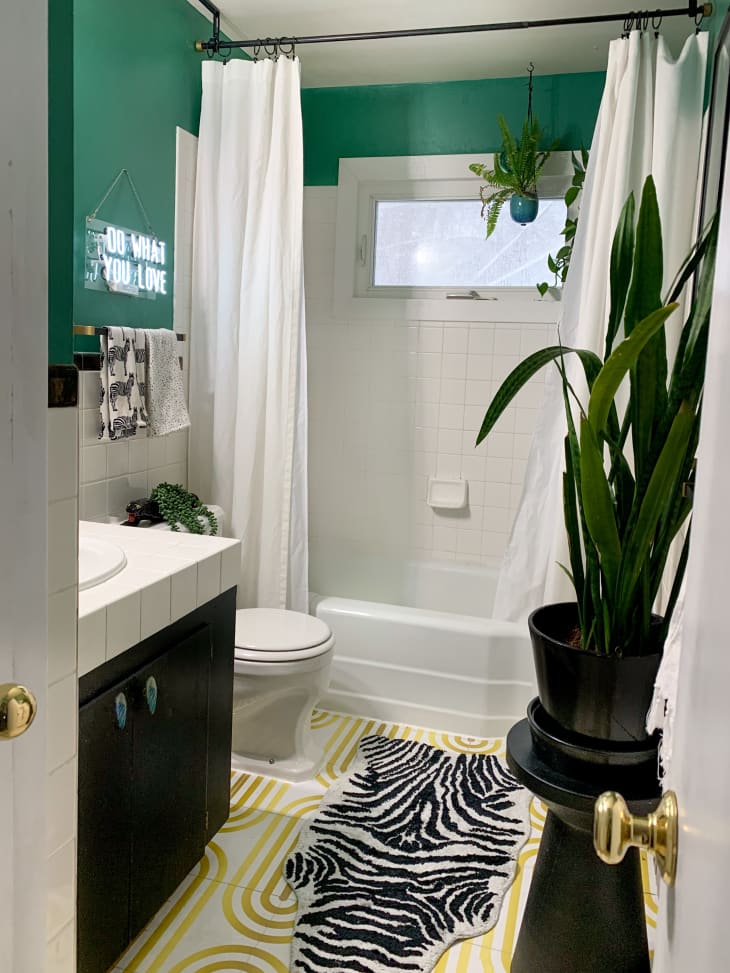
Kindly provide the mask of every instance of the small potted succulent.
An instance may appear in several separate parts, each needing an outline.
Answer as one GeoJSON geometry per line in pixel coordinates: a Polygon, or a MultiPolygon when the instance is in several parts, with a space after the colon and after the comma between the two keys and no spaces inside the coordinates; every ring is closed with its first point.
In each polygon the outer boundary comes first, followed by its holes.
{"type": "Polygon", "coordinates": [[[637,222],[633,194],[625,203],[614,238],[610,262],[610,305],[603,358],[587,350],[558,345],[535,352],[517,366],[500,387],[486,413],[476,444],[482,443],[519,390],[546,364],[555,363],[562,377],[567,432],[564,441],[563,510],[570,560],[564,567],[575,589],[575,602],[542,606],[529,619],[541,706],[565,731],[630,746],[646,742],[645,720],[666,635],[687,563],[689,532],[685,537],[663,619],[652,614],[673,541],[689,521],[704,379],[717,234],[716,219],[684,263],[664,299],[661,295],[663,275],[662,236],[654,182],[649,176],[644,186],[637,222]],[[691,276],[696,275],[694,297],[672,362],[667,353],[665,323],[676,311],[678,298],[691,276]],[[584,396],[569,375],[567,359],[574,356],[581,364],[587,392],[584,396]]]}
{"type": "Polygon", "coordinates": [[[557,141],[547,149],[540,150],[539,146],[543,135],[537,119],[528,115],[523,123],[521,136],[518,141],[510,131],[504,118],[500,113],[498,121],[502,136],[502,150],[494,155],[493,168],[489,168],[487,164],[473,163],[469,166],[470,171],[486,181],[486,185],[479,188],[482,202],[482,217],[486,215],[487,239],[494,231],[504,203],[509,200],[511,217],[514,221],[524,225],[536,219],[539,207],[537,187],[540,175],[546,161],[557,146],[557,141]]]}

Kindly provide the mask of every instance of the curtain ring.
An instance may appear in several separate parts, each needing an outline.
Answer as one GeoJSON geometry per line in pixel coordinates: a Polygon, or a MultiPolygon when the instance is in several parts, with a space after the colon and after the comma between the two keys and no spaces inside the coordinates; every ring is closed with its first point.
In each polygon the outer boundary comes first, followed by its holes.
{"type": "Polygon", "coordinates": [[[281,38],[279,42],[279,49],[281,54],[294,61],[296,56],[295,51],[295,39],[291,38],[289,39],[281,38]]]}
{"type": "Polygon", "coordinates": [[[256,62],[258,61],[261,50],[262,44],[261,40],[259,40],[254,44],[253,51],[253,61],[256,62]]]}
{"type": "Polygon", "coordinates": [[[642,32],[647,31],[649,23],[650,17],[649,12],[644,12],[642,19],[642,32]]]}
{"type": "Polygon", "coordinates": [[[699,34],[701,26],[705,18],[704,7],[701,5],[695,17],[696,34],[699,34]]]}
{"type": "Polygon", "coordinates": [[[277,45],[275,40],[269,37],[264,41],[264,50],[267,57],[274,59],[277,51],[277,45]]]}
{"type": "Polygon", "coordinates": [[[630,14],[625,17],[623,25],[623,29],[622,38],[627,39],[630,35],[632,28],[633,28],[634,18],[633,14],[630,14]]]}
{"type": "Polygon", "coordinates": [[[658,9],[652,17],[652,26],[654,30],[655,34],[655,38],[659,38],[659,31],[662,24],[663,18],[660,11],[658,9]]]}

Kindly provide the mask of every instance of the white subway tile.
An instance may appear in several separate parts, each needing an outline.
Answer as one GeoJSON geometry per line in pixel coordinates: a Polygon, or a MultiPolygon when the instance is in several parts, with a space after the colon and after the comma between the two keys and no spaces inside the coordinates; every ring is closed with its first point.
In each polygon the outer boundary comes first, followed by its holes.
{"type": "Polygon", "coordinates": [[[457,531],[455,527],[437,526],[433,526],[433,544],[435,550],[447,552],[455,552],[457,541],[457,531]]]}
{"type": "Polygon", "coordinates": [[[51,502],[48,507],[48,583],[49,595],[75,585],[77,580],[77,556],[78,506],[75,498],[51,502]]]}
{"type": "Polygon", "coordinates": [[[76,408],[50,408],[48,414],[48,502],[76,497],[78,488],[78,416],[76,408]]]}
{"type": "Polygon", "coordinates": [[[462,430],[464,422],[464,405],[460,404],[455,404],[442,402],[439,408],[438,415],[438,426],[443,429],[462,430]]]}
{"type": "Polygon", "coordinates": [[[439,404],[436,402],[421,402],[416,404],[415,413],[415,425],[421,427],[439,428],[439,404]]]}
{"type": "Polygon", "coordinates": [[[148,468],[148,448],[147,437],[139,435],[129,442],[129,473],[145,472],[148,468]]]}
{"type": "Polygon", "coordinates": [[[197,569],[194,565],[180,570],[171,577],[171,622],[175,622],[193,610],[197,603],[197,569]]]}
{"type": "Polygon", "coordinates": [[[144,587],[140,593],[140,638],[143,640],[167,627],[170,623],[171,617],[171,581],[168,577],[144,587]]]}
{"type": "MultiPolygon", "coordinates": [[[[442,361],[443,357],[441,354],[419,353],[418,362],[418,374],[420,378],[427,378],[437,379],[441,377],[442,361]]],[[[447,378],[452,377],[460,377],[457,375],[448,375],[447,378]]]]}
{"type": "Polygon", "coordinates": [[[486,409],[491,400],[491,382],[479,380],[467,380],[466,385],[466,394],[465,401],[467,405],[479,405],[486,409]]]}
{"type": "Polygon", "coordinates": [[[104,663],[106,659],[106,608],[103,607],[89,613],[80,616],[78,622],[78,673],[79,677],[91,671],[104,663]]]}
{"type": "Polygon", "coordinates": [[[63,591],[57,592],[48,598],[48,684],[50,685],[76,671],[77,588],[73,586],[63,591]]]}
{"type": "Polygon", "coordinates": [[[520,355],[520,347],[521,337],[520,330],[516,329],[505,328],[500,326],[496,328],[494,338],[494,350],[495,356],[503,355],[516,356],[520,355]]]}
{"type": "Polygon", "coordinates": [[[82,484],[79,490],[79,517],[84,520],[99,520],[107,516],[107,484],[106,479],[96,483],[82,484]]]}
{"type": "Polygon", "coordinates": [[[75,913],[76,889],[76,841],[72,840],[51,855],[47,864],[47,900],[48,904],[46,936],[49,941],[59,934],[64,927],[73,920],[75,913]]]}
{"type": "Polygon", "coordinates": [[[486,472],[486,456],[475,453],[471,455],[462,456],[461,465],[461,474],[464,479],[477,482],[485,480],[486,472]]]}
{"type": "Polygon", "coordinates": [[[501,533],[485,531],[482,534],[482,555],[490,557],[499,558],[503,556],[507,546],[509,534],[505,533],[501,533]]]}
{"type": "Polygon", "coordinates": [[[236,545],[221,552],[221,579],[220,586],[221,592],[226,591],[235,586],[239,583],[241,571],[241,547],[236,545]]]}
{"type": "Polygon", "coordinates": [[[216,554],[198,562],[197,567],[197,606],[203,605],[220,594],[221,568],[221,561],[220,554],[216,554]]]}
{"type": "Polygon", "coordinates": [[[71,760],[76,755],[78,708],[77,683],[76,673],[73,674],[49,687],[47,698],[47,769],[49,773],[71,760]]]}
{"type": "Polygon", "coordinates": [[[129,471],[129,450],[127,441],[115,441],[108,444],[107,467],[107,475],[109,478],[127,475],[129,471]]]}
{"type": "Polygon", "coordinates": [[[80,475],[81,483],[88,483],[100,481],[105,479],[107,475],[107,447],[104,443],[95,445],[86,445],[81,448],[80,455],[80,475]]]}
{"type": "Polygon", "coordinates": [[[140,641],[140,592],[136,591],[108,605],[107,614],[106,659],[111,659],[135,645],[140,641]]]}
{"type": "Polygon", "coordinates": [[[467,327],[457,326],[459,327],[448,326],[444,328],[443,339],[443,351],[447,354],[466,354],[468,349],[468,341],[469,331],[467,327]]]}
{"type": "Polygon", "coordinates": [[[492,364],[493,358],[489,355],[469,355],[467,365],[467,380],[490,381],[492,374],[492,364]]]}
{"type": "Polygon", "coordinates": [[[494,352],[494,329],[473,326],[469,330],[469,339],[468,352],[470,357],[474,355],[480,355],[491,356],[494,352]]]}
{"type": "Polygon", "coordinates": [[[466,378],[467,362],[467,356],[464,354],[444,354],[442,363],[441,374],[443,379],[462,379],[466,378]]]}
{"type": "Polygon", "coordinates": [[[504,458],[499,458],[492,456],[488,456],[486,463],[485,477],[488,483],[499,484],[509,484],[512,480],[512,470],[513,460],[504,458]]]}
{"type": "Polygon", "coordinates": [[[500,433],[492,431],[486,441],[487,453],[488,457],[503,458],[512,458],[514,449],[514,436],[507,433],[500,433]]]}
{"type": "Polygon", "coordinates": [[[505,483],[488,483],[486,487],[485,496],[485,502],[487,506],[506,508],[510,507],[511,484],[505,483]]]}
{"type": "Polygon", "coordinates": [[[437,450],[441,453],[461,454],[462,448],[462,433],[459,429],[453,428],[440,428],[438,434],[438,441],[437,450]]]}
{"type": "Polygon", "coordinates": [[[47,823],[46,838],[48,855],[52,854],[64,845],[76,837],[77,777],[77,759],[74,758],[48,775],[47,790],[47,823]]]}
{"type": "Polygon", "coordinates": [[[482,537],[481,531],[477,530],[457,530],[457,553],[464,554],[481,554],[482,537]]]}
{"type": "Polygon", "coordinates": [[[440,393],[435,401],[439,401],[444,404],[461,404],[465,403],[466,385],[465,379],[442,379],[439,392],[440,393]]]}
{"type": "Polygon", "coordinates": [[[419,352],[424,353],[434,353],[440,356],[443,349],[443,328],[435,326],[421,325],[419,335],[419,352]]]}
{"type": "Polygon", "coordinates": [[[448,479],[459,479],[461,474],[462,456],[458,453],[445,453],[439,452],[436,465],[436,475],[441,478],[448,479]]]}

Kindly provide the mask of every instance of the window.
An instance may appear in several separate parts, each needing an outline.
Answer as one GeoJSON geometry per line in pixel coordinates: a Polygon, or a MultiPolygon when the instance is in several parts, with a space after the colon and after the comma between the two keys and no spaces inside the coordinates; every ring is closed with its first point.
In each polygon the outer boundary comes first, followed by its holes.
{"type": "Polygon", "coordinates": [[[562,197],[573,176],[569,153],[554,153],[547,165],[553,167],[540,182],[540,210],[536,221],[523,227],[511,221],[508,204],[504,206],[495,232],[487,241],[479,194],[480,180],[468,172],[468,165],[479,155],[439,156],[341,160],[338,193],[335,280],[335,302],[338,313],[360,317],[545,322],[557,320],[558,304],[554,293],[542,300],[534,285],[549,278],[546,255],[560,248],[566,211],[562,197]]]}
{"type": "Polygon", "coordinates": [[[511,220],[508,206],[503,207],[496,229],[487,240],[480,201],[472,199],[394,200],[374,199],[372,278],[371,287],[437,287],[458,288],[531,287],[546,276],[547,255],[557,251],[563,242],[561,234],[565,220],[565,207],[562,199],[541,199],[538,217],[534,223],[522,226],[511,220]]]}

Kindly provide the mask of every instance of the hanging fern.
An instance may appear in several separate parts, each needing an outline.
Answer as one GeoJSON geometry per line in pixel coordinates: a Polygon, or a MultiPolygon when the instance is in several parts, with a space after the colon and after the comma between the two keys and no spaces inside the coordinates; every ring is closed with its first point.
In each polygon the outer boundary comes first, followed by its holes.
{"type": "Polygon", "coordinates": [[[205,532],[201,518],[206,519],[209,526],[209,533],[213,535],[217,534],[218,526],[216,517],[199,499],[195,494],[188,491],[179,484],[170,484],[165,482],[160,484],[152,491],[151,499],[157,503],[161,514],[171,527],[172,531],[178,531],[181,524],[194,534],[201,534],[205,532]]]}
{"type": "Polygon", "coordinates": [[[503,205],[514,195],[533,197],[537,196],[537,184],[545,163],[558,143],[554,141],[548,149],[540,150],[539,146],[543,135],[537,117],[524,119],[519,142],[511,133],[504,117],[500,113],[498,121],[502,137],[502,151],[495,155],[492,170],[486,164],[474,163],[469,166],[470,171],[484,179],[487,185],[481,187],[482,217],[486,217],[488,238],[495,231],[503,205]]]}

